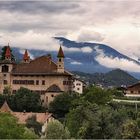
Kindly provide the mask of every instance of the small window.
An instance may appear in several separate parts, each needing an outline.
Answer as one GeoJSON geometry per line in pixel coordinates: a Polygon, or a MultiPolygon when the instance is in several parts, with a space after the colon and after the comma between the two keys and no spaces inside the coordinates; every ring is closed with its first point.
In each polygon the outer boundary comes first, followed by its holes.
{"type": "Polygon", "coordinates": [[[61,67],[61,65],[58,66],[61,67]]]}
{"type": "Polygon", "coordinates": [[[52,97],[54,97],[53,93],[51,96],[52,97]]]}
{"type": "Polygon", "coordinates": [[[39,85],[39,80],[36,80],[36,85],[39,85]]]}
{"type": "Polygon", "coordinates": [[[59,59],[59,62],[61,62],[61,59],[59,59]]]}
{"type": "Polygon", "coordinates": [[[133,91],[130,92],[133,93],[133,91]]]}
{"type": "Polygon", "coordinates": [[[77,90],[80,90],[78,87],[77,90]]]}
{"type": "Polygon", "coordinates": [[[3,65],[5,66],[2,66],[2,72],[8,72],[9,71],[9,67],[7,65],[3,65]]]}
{"type": "Polygon", "coordinates": [[[42,85],[45,85],[45,80],[42,80],[42,85]]]}
{"type": "Polygon", "coordinates": [[[8,84],[7,80],[4,80],[3,83],[4,85],[8,84]]]}
{"type": "Polygon", "coordinates": [[[6,74],[3,74],[4,77],[6,77],[6,74]]]}

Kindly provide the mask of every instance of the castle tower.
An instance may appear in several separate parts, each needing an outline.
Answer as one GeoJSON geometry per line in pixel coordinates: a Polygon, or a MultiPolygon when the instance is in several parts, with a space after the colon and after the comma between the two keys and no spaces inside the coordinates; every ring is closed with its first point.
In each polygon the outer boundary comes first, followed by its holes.
{"type": "Polygon", "coordinates": [[[5,60],[11,60],[11,51],[9,45],[6,47],[5,60]]]}
{"type": "Polygon", "coordinates": [[[65,57],[62,49],[61,44],[60,46],[57,57],[58,58],[57,65],[57,72],[62,73],[64,73],[64,57],[65,57]]]}
{"type": "Polygon", "coordinates": [[[28,51],[26,49],[25,52],[23,56],[23,62],[25,63],[29,63],[30,61],[30,56],[28,55],[28,51]]]}

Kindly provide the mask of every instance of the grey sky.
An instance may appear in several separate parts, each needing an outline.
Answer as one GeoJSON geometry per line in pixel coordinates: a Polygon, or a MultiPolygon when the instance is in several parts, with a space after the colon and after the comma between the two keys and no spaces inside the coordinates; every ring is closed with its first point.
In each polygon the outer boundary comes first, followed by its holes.
{"type": "Polygon", "coordinates": [[[84,0],[73,1],[67,0],[69,1],[60,0],[52,1],[0,1],[0,44],[5,45],[8,41],[13,46],[17,46],[23,48],[37,48],[49,50],[56,50],[58,43],[51,38],[54,36],[63,36],[67,38],[72,40],[83,41],[89,41],[103,43],[109,45],[119,51],[133,58],[137,59],[140,55],[140,0],[97,0],[92,0],[82,1],[84,0]]]}

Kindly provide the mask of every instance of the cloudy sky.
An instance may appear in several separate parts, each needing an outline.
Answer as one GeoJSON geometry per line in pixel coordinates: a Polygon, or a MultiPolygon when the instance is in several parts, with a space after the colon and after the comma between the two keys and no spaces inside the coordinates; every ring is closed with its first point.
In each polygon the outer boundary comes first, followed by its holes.
{"type": "Polygon", "coordinates": [[[0,45],[6,45],[9,41],[12,46],[17,46],[23,48],[37,48],[49,50],[56,50],[58,43],[53,40],[52,37],[57,36],[62,36],[72,40],[81,41],[86,41],[103,43],[108,45],[122,53],[128,56],[137,60],[140,55],[140,0],[91,0],[72,0],[61,0],[57,0],[53,1],[49,0],[47,1],[0,1],[0,45]]]}

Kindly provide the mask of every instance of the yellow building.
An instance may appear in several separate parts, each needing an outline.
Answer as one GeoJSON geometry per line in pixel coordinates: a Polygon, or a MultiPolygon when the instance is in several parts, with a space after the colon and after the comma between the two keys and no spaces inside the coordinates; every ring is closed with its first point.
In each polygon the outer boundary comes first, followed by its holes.
{"type": "Polygon", "coordinates": [[[54,97],[63,92],[71,92],[72,90],[73,85],[72,78],[73,75],[69,72],[64,69],[64,54],[61,45],[57,56],[58,59],[56,64],[52,59],[50,55],[44,56],[39,57],[33,60],[31,60],[28,54],[27,50],[26,50],[24,55],[23,56],[23,60],[22,62],[18,64],[12,59],[12,55],[9,46],[6,46],[6,51],[4,60],[0,60],[0,92],[2,93],[4,89],[6,86],[10,86],[11,90],[12,90],[11,93],[14,94],[20,87],[24,87],[29,89],[32,91],[36,92],[41,95],[41,97],[42,101],[45,106],[49,104],[49,102],[53,100],[54,97]]]}

